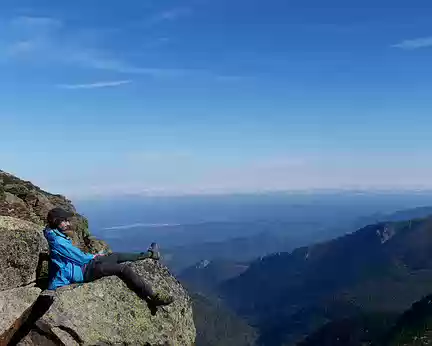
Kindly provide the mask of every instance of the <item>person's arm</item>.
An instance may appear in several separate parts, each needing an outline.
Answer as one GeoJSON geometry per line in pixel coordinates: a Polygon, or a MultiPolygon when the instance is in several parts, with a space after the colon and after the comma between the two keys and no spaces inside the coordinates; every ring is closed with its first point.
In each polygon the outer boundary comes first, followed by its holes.
{"type": "Polygon", "coordinates": [[[80,265],[86,264],[87,263],[94,258],[94,255],[85,253],[78,248],[72,245],[70,241],[65,238],[51,234],[48,238],[50,245],[51,251],[55,252],[64,257],[70,261],[80,265]]]}

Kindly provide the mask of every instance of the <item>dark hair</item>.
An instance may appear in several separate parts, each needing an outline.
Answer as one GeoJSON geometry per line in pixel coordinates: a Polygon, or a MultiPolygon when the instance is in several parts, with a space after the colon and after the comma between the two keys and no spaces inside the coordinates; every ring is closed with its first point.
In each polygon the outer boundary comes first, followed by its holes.
{"type": "Polygon", "coordinates": [[[60,224],[65,220],[67,219],[65,218],[56,218],[54,219],[47,219],[47,225],[52,229],[57,229],[60,224]]]}
{"type": "Polygon", "coordinates": [[[48,226],[52,229],[57,229],[60,224],[63,221],[67,220],[68,218],[73,216],[73,213],[65,210],[61,208],[54,208],[48,212],[47,218],[47,222],[48,226]]]}

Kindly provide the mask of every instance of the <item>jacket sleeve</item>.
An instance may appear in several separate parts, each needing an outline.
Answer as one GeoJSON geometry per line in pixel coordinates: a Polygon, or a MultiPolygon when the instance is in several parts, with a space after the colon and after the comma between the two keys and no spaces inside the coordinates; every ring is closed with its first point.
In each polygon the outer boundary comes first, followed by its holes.
{"type": "Polygon", "coordinates": [[[94,255],[85,253],[78,248],[72,245],[70,241],[64,238],[50,234],[47,238],[50,244],[50,250],[57,253],[61,256],[79,265],[82,265],[87,263],[94,258],[94,255]]]}

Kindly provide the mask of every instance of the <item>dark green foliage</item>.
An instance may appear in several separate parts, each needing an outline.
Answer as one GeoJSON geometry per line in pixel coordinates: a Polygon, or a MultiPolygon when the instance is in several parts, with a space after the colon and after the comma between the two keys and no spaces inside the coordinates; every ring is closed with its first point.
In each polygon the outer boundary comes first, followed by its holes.
{"type": "Polygon", "coordinates": [[[16,192],[23,192],[26,190],[35,190],[51,196],[52,194],[49,193],[41,190],[38,186],[33,185],[30,181],[26,181],[22,180],[15,176],[0,170],[0,185],[1,185],[5,186],[5,190],[9,191],[9,192],[13,193],[14,188],[16,192]]]}
{"type": "Polygon", "coordinates": [[[371,313],[369,314],[360,314],[354,317],[337,320],[330,322],[298,344],[298,346],[354,346],[379,345],[381,340],[396,318],[396,314],[378,313],[371,313]]]}
{"type": "Polygon", "coordinates": [[[191,294],[193,304],[194,320],[197,332],[196,346],[254,346],[257,336],[255,330],[244,321],[237,316],[216,299],[212,299],[199,294],[191,294]]]}
{"type": "Polygon", "coordinates": [[[17,196],[21,198],[29,193],[29,188],[28,190],[27,186],[18,184],[9,184],[4,187],[6,191],[17,196]]]}
{"type": "Polygon", "coordinates": [[[400,317],[395,325],[388,334],[384,343],[387,346],[410,345],[408,346],[425,345],[432,345],[432,294],[413,304],[413,306],[400,317]]]}
{"type": "Polygon", "coordinates": [[[329,323],[308,337],[297,346],[363,346],[367,345],[376,346],[417,346],[432,345],[432,295],[430,295],[413,304],[411,308],[399,316],[394,314],[378,313],[365,315],[361,314],[358,316],[348,319],[337,320],[329,323]]]}
{"type": "Polygon", "coordinates": [[[247,265],[229,261],[217,260],[215,261],[203,261],[192,267],[185,270],[178,278],[188,289],[192,298],[195,324],[197,329],[197,346],[226,346],[224,345],[240,346],[255,345],[255,341],[257,337],[256,331],[243,320],[227,307],[223,303],[220,299],[214,297],[215,290],[220,282],[239,275],[247,269],[247,265]]]}
{"type": "Polygon", "coordinates": [[[91,234],[89,230],[89,223],[87,218],[83,217],[82,218],[83,237],[86,238],[87,238],[91,236],[91,234]]]}

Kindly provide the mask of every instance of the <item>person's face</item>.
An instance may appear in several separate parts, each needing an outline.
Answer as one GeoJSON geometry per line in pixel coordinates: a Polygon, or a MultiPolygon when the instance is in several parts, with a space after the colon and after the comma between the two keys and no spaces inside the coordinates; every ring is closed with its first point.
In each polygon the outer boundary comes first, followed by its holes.
{"type": "Polygon", "coordinates": [[[70,229],[70,225],[71,225],[69,220],[65,219],[67,220],[64,220],[59,224],[58,229],[63,232],[68,231],[70,229]]]}

